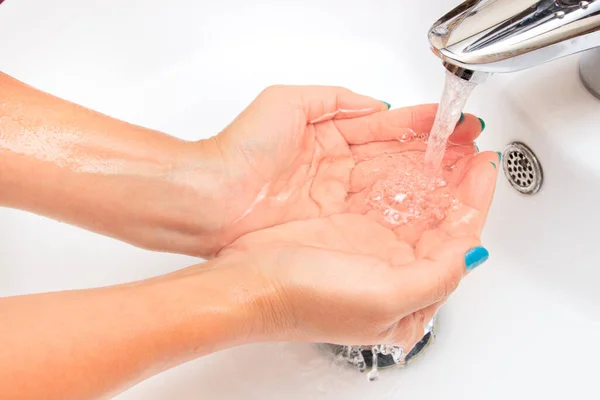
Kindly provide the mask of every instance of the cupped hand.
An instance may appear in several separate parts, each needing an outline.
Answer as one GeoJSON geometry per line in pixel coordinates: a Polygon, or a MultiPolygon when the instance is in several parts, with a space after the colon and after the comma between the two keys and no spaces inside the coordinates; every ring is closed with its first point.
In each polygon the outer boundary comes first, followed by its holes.
{"type": "MultiPolygon", "coordinates": [[[[423,144],[399,142],[403,135],[427,135],[431,129],[438,105],[425,105],[389,111],[386,103],[336,87],[305,87],[275,86],[265,90],[257,98],[238,118],[211,141],[222,161],[224,173],[213,197],[219,199],[219,211],[215,210],[215,223],[212,232],[217,232],[218,240],[208,250],[213,253],[246,233],[292,221],[328,216],[351,211],[355,204],[351,200],[354,194],[363,191],[362,183],[351,178],[356,166],[365,156],[388,151],[424,149],[423,144]]],[[[480,122],[473,115],[467,115],[451,137],[452,142],[473,153],[473,142],[481,130],[480,122]]]]}
{"type": "MultiPolygon", "coordinates": [[[[450,177],[455,179],[452,191],[458,203],[437,226],[422,231],[415,240],[407,241],[397,234],[396,228],[365,214],[345,212],[319,217],[319,210],[313,210],[315,218],[295,221],[244,235],[221,251],[217,258],[232,264],[239,263],[250,269],[261,285],[259,300],[263,339],[273,340],[325,342],[350,345],[361,344],[393,344],[409,350],[422,338],[424,327],[469,270],[481,262],[485,251],[478,251],[479,259],[466,255],[480,244],[480,236],[494,192],[497,173],[498,154],[488,152],[466,157],[466,161],[454,168],[450,177]]],[[[297,194],[297,203],[291,203],[290,209],[299,204],[311,205],[315,199],[297,194]]],[[[394,113],[383,113],[379,118],[393,118],[394,113]]]]}

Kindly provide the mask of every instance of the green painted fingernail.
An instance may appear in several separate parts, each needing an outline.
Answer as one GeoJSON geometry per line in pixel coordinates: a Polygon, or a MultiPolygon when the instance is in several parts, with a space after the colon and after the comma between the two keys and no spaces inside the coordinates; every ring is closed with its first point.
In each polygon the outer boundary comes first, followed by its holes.
{"type": "Polygon", "coordinates": [[[486,125],[483,119],[482,118],[478,118],[481,124],[481,131],[482,133],[485,129],[486,125]]]}
{"type": "Polygon", "coordinates": [[[499,157],[499,161],[502,161],[502,152],[497,152],[497,153],[499,157]]]}
{"type": "Polygon", "coordinates": [[[480,246],[481,247],[476,247],[468,251],[465,255],[465,260],[466,268],[467,272],[469,272],[481,265],[488,260],[489,256],[488,250],[480,246]]]}
{"type": "Polygon", "coordinates": [[[497,167],[496,163],[490,161],[490,164],[492,164],[496,170],[497,167]]]}
{"type": "Polygon", "coordinates": [[[480,151],[479,147],[475,144],[474,143],[474,147],[477,153],[481,152],[480,151]]]}
{"type": "Polygon", "coordinates": [[[391,104],[387,102],[383,101],[379,100],[386,105],[389,111],[391,108],[391,104]]]}
{"type": "Polygon", "coordinates": [[[458,124],[462,124],[460,123],[464,122],[465,118],[465,115],[462,111],[461,114],[460,118],[458,122],[458,124]]]}

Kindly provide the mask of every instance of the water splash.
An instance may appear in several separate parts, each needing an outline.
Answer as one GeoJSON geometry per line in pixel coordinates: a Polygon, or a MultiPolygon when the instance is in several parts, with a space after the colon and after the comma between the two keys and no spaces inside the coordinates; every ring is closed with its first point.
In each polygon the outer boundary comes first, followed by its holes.
{"type": "Polygon", "coordinates": [[[424,154],[418,151],[407,152],[387,155],[377,157],[371,161],[375,169],[382,173],[382,177],[373,184],[364,202],[371,208],[379,211],[382,220],[393,226],[397,226],[416,222],[428,227],[434,227],[442,221],[457,203],[446,179],[440,175],[432,178],[423,172],[424,154]]]}
{"type": "Polygon", "coordinates": [[[374,381],[378,379],[379,378],[378,361],[378,355],[380,350],[378,346],[372,346],[372,367],[371,371],[367,374],[367,377],[369,381],[374,381]]]}
{"type": "Polygon", "coordinates": [[[446,78],[445,85],[437,114],[429,138],[424,162],[426,175],[435,176],[438,172],[445,152],[448,139],[454,130],[469,96],[476,85],[458,77],[446,70],[446,78]]]}

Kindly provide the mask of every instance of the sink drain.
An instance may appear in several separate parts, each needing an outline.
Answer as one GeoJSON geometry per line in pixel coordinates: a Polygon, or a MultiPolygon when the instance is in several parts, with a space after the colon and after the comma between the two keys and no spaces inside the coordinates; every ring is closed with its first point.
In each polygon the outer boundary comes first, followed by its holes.
{"type": "Polygon", "coordinates": [[[538,192],[542,184],[543,179],[543,175],[540,163],[534,153],[525,144],[518,142],[513,142],[506,147],[503,153],[503,169],[506,177],[511,185],[518,191],[524,194],[534,194],[538,192]]]}

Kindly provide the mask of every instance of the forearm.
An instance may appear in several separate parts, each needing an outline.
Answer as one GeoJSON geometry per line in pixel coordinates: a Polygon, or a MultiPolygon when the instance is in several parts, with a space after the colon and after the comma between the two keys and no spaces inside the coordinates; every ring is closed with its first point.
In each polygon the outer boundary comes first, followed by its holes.
{"type": "Polygon", "coordinates": [[[256,316],[257,312],[254,279],[241,270],[234,270],[225,264],[211,270],[213,261],[201,266],[142,282],[98,289],[31,295],[0,299],[0,399],[75,399],[79,400],[109,397],[154,374],[183,362],[214,351],[259,339],[256,316]]]}
{"type": "Polygon", "coordinates": [[[211,216],[218,200],[214,198],[214,188],[221,182],[219,157],[211,141],[191,143],[151,130],[119,121],[41,92],[0,73],[0,205],[27,210],[79,226],[151,249],[203,255],[203,247],[215,247],[207,241],[216,240],[218,226],[211,225],[211,216]]]}

